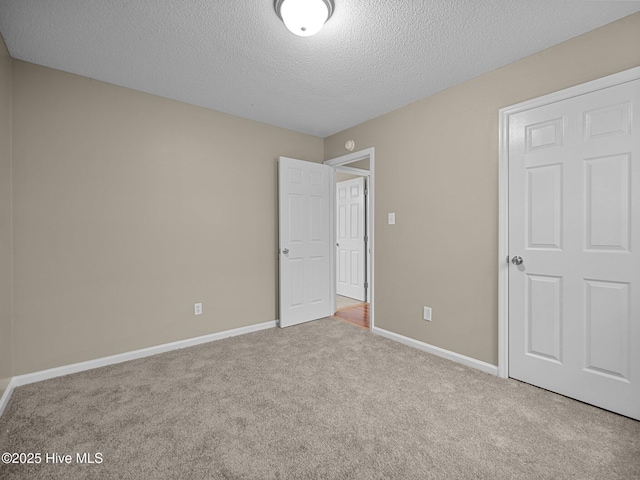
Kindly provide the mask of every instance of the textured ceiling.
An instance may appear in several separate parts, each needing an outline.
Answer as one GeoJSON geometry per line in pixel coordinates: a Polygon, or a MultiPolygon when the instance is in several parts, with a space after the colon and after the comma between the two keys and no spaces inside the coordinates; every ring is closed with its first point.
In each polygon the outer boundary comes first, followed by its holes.
{"type": "Polygon", "coordinates": [[[273,11],[273,0],[0,0],[0,29],[12,57],[305,133],[325,137],[546,48],[640,10],[640,1],[530,0],[337,0],[334,14],[319,34],[304,39],[290,33],[273,11]]]}

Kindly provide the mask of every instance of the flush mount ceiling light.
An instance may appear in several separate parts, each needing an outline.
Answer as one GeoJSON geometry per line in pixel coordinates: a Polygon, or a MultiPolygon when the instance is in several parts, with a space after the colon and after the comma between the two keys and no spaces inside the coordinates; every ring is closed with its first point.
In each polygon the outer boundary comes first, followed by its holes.
{"type": "Polygon", "coordinates": [[[325,22],[331,17],[334,9],[334,4],[333,0],[275,0],[274,5],[276,13],[282,20],[287,28],[293,33],[299,36],[310,36],[315,34],[320,31],[325,22]]]}

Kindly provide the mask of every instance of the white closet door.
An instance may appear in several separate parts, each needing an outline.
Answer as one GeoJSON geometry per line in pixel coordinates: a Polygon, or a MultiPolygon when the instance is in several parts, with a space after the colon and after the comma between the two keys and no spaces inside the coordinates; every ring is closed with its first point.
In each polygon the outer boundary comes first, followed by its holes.
{"type": "Polygon", "coordinates": [[[509,372],[512,377],[640,420],[640,123],[640,79],[515,114],[509,119],[509,248],[511,262],[509,276],[509,372]]]}

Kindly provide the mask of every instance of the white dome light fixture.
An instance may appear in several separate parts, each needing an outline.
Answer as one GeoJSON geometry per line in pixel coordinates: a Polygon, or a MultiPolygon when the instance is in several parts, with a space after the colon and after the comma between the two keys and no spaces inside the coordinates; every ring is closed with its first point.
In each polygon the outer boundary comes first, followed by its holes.
{"type": "Polygon", "coordinates": [[[324,24],[332,15],[334,8],[334,4],[333,0],[275,0],[274,7],[277,14],[282,20],[287,28],[296,35],[305,37],[314,35],[319,32],[324,24]]]}

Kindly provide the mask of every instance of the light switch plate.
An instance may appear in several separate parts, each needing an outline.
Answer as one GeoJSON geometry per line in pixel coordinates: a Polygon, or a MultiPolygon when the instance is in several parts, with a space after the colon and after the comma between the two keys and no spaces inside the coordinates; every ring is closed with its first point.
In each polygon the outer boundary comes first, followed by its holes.
{"type": "Polygon", "coordinates": [[[390,225],[394,225],[395,223],[395,213],[388,213],[388,224],[390,225]]]}
{"type": "Polygon", "coordinates": [[[429,307],[425,307],[427,306],[423,307],[423,319],[427,321],[431,321],[432,311],[433,310],[429,307]]]}

